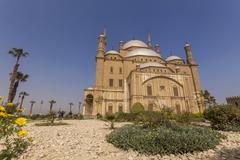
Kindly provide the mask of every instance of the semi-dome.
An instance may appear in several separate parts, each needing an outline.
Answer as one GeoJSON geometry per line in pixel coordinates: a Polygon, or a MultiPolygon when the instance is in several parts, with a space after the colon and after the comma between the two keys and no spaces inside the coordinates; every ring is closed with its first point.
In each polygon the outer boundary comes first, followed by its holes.
{"type": "Polygon", "coordinates": [[[165,60],[168,61],[177,60],[181,60],[183,59],[177,56],[170,56],[165,60]]]}
{"type": "Polygon", "coordinates": [[[140,64],[140,68],[153,67],[167,67],[162,64],[155,62],[147,62],[149,63],[144,63],[140,64]]]}
{"type": "Polygon", "coordinates": [[[160,57],[160,55],[154,51],[150,49],[144,48],[138,48],[140,49],[136,49],[129,52],[127,54],[125,57],[140,56],[147,56],[160,57]]]}
{"type": "Polygon", "coordinates": [[[119,52],[115,50],[110,50],[105,53],[107,54],[119,54],[119,52]]]}
{"type": "Polygon", "coordinates": [[[123,49],[126,49],[132,47],[140,47],[147,48],[148,47],[147,44],[139,40],[131,40],[129,41],[123,45],[123,49]]]}

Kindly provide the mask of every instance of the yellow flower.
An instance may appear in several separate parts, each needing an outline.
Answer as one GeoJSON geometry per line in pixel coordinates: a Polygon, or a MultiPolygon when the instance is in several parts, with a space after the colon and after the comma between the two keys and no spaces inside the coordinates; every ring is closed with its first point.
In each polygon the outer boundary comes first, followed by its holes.
{"type": "Polygon", "coordinates": [[[15,123],[19,125],[19,126],[23,126],[27,124],[27,119],[22,117],[18,118],[15,120],[15,123]]]}
{"type": "Polygon", "coordinates": [[[7,114],[3,112],[0,112],[0,117],[2,117],[6,118],[7,116],[7,114]]]}
{"type": "Polygon", "coordinates": [[[18,137],[22,138],[26,136],[27,135],[27,131],[25,130],[21,130],[17,133],[18,137]]]}
{"type": "Polygon", "coordinates": [[[33,142],[33,138],[31,137],[29,137],[28,140],[29,142],[33,142]]]}
{"type": "Polygon", "coordinates": [[[0,100],[4,99],[4,97],[2,96],[0,96],[0,100]]]}
{"type": "Polygon", "coordinates": [[[21,113],[25,111],[25,109],[24,108],[21,108],[17,109],[17,112],[21,112],[21,113]]]}
{"type": "Polygon", "coordinates": [[[7,103],[8,108],[9,107],[13,107],[15,105],[12,103],[7,103]]]}
{"type": "Polygon", "coordinates": [[[5,109],[1,104],[0,107],[0,111],[5,111],[5,109]]]}

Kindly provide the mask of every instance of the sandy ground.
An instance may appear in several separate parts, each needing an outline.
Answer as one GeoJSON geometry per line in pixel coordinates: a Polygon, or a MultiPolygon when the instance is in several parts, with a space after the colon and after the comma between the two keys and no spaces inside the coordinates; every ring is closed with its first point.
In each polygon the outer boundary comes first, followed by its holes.
{"type": "MultiPolygon", "coordinates": [[[[217,146],[216,149],[192,154],[188,154],[180,155],[176,156],[172,155],[162,157],[160,156],[149,156],[141,155],[133,151],[123,151],[106,142],[105,138],[106,134],[110,133],[109,124],[106,122],[95,120],[70,120],[64,121],[71,125],[48,127],[38,127],[31,123],[27,126],[27,128],[34,140],[26,153],[21,156],[20,160],[89,160],[155,160],[160,159],[171,160],[178,159],[187,160],[208,159],[219,160],[223,159],[234,160],[232,159],[240,160],[240,133],[228,132],[221,132],[227,136],[227,139],[223,140],[220,145],[217,146]]],[[[125,124],[123,123],[117,123],[116,126],[119,127],[125,124]]]]}

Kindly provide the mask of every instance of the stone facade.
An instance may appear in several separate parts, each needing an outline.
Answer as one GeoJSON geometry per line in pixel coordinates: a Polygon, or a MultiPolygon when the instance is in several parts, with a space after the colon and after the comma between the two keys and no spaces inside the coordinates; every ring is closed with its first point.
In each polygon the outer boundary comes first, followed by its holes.
{"type": "Polygon", "coordinates": [[[177,113],[188,111],[193,113],[202,112],[204,108],[203,98],[201,96],[201,88],[198,70],[198,66],[193,57],[190,44],[185,44],[184,48],[186,53],[186,62],[181,58],[177,56],[171,56],[166,59],[161,58],[161,53],[160,46],[157,44],[154,49],[152,48],[151,35],[148,36],[148,44],[145,43],[139,40],[131,40],[126,43],[120,41],[118,51],[112,50],[106,52],[106,32],[105,32],[99,36],[99,41],[96,59],[96,81],[95,86],[88,88],[84,90],[84,95],[83,114],[86,116],[93,116],[99,113],[103,115],[109,112],[130,112],[131,107],[134,103],[139,102],[145,106],[145,110],[150,110],[157,111],[164,107],[170,107],[177,113]]]}
{"type": "Polygon", "coordinates": [[[231,96],[233,97],[228,97],[226,98],[227,104],[232,105],[238,107],[240,107],[240,96],[231,96]]]}

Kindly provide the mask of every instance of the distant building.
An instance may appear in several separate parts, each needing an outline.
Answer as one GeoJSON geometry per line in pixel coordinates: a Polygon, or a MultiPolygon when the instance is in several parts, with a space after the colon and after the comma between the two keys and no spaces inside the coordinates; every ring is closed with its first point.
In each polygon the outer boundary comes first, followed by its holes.
{"type": "Polygon", "coordinates": [[[103,115],[107,113],[124,112],[130,112],[131,108],[134,103],[139,102],[145,106],[145,110],[155,111],[165,107],[171,107],[177,114],[186,111],[195,113],[204,111],[204,101],[201,95],[201,88],[198,70],[198,66],[193,57],[190,44],[186,43],[184,47],[186,55],[186,62],[178,56],[173,55],[168,57],[167,59],[163,59],[161,55],[160,45],[156,44],[154,48],[152,46],[151,36],[148,34],[148,42],[147,44],[139,40],[131,40],[125,43],[120,41],[119,46],[119,50],[114,50],[106,51],[106,32],[105,32],[99,36],[98,48],[96,58],[96,81],[95,86],[84,89],[84,95],[83,114],[87,116],[93,116],[99,113],[103,115]]]}
{"type": "Polygon", "coordinates": [[[235,107],[240,107],[240,96],[231,96],[233,97],[228,97],[226,98],[227,104],[237,106],[235,107]]]}

